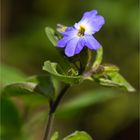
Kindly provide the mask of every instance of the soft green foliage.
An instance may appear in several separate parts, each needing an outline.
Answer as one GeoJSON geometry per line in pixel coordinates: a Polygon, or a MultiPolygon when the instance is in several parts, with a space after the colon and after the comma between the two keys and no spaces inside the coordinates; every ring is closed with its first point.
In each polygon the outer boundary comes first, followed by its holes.
{"type": "Polygon", "coordinates": [[[138,107],[139,105],[139,96],[140,95],[131,93],[132,94],[127,93],[123,92],[125,93],[120,92],[119,94],[118,92],[118,97],[115,98],[104,103],[99,105],[100,108],[97,106],[93,108],[94,112],[95,113],[91,113],[89,119],[88,117],[88,121],[90,121],[90,123],[88,126],[94,130],[94,134],[95,132],[98,136],[98,139],[109,139],[119,131],[120,133],[120,130],[126,130],[128,126],[131,127],[131,125],[139,119],[138,107]]]}
{"type": "Polygon", "coordinates": [[[45,75],[40,75],[38,76],[34,76],[28,79],[28,82],[20,83],[16,83],[6,86],[2,92],[2,95],[5,96],[17,96],[28,95],[33,94],[31,95],[40,94],[46,97],[52,98],[54,95],[54,89],[52,81],[50,77],[51,76],[45,75]]]}
{"type": "Polygon", "coordinates": [[[36,86],[36,84],[34,83],[24,82],[26,83],[17,83],[11,84],[5,87],[3,91],[2,90],[2,95],[5,96],[19,96],[26,95],[35,94],[34,90],[36,86]]]}
{"type": "Polygon", "coordinates": [[[0,132],[0,136],[1,140],[18,140],[21,135],[21,126],[22,124],[21,119],[19,115],[19,113],[15,105],[10,100],[5,98],[1,98],[0,100],[1,104],[1,120],[0,129],[1,127],[0,132]]]}
{"type": "Polygon", "coordinates": [[[77,131],[72,134],[64,138],[63,140],[94,140],[88,135],[90,134],[85,133],[87,132],[81,131],[77,131]]]}
{"type": "Polygon", "coordinates": [[[77,111],[79,111],[87,107],[102,103],[102,102],[107,101],[114,98],[118,97],[118,93],[116,92],[115,94],[114,90],[104,89],[99,89],[97,90],[93,90],[87,91],[83,93],[83,92],[78,96],[73,99],[70,100],[63,104],[60,108],[58,112],[58,115],[69,116],[69,115],[71,116],[72,114],[77,112],[78,113],[77,111]]]}
{"type": "Polygon", "coordinates": [[[0,78],[1,76],[0,80],[0,84],[3,86],[13,83],[17,82],[21,82],[21,81],[25,80],[26,77],[25,74],[24,74],[19,70],[15,68],[2,64],[0,66],[0,78]]]}
{"type": "MultiPolygon", "coordinates": [[[[136,94],[130,94],[119,90],[115,90],[107,88],[103,88],[103,89],[92,90],[83,92],[80,92],[78,96],[76,93],[78,91],[72,92],[77,95],[71,99],[64,100],[64,102],[58,109],[56,114],[56,118],[58,118],[58,120],[64,120],[68,122],[76,118],[81,118],[77,120],[76,119],[76,123],[80,123],[81,119],[82,119],[81,116],[85,116],[85,121],[87,118],[88,122],[90,119],[90,128],[92,131],[95,126],[100,128],[94,130],[95,133],[100,133],[104,136],[99,136],[102,137],[108,137],[105,135],[112,135],[122,128],[123,121],[124,123],[125,121],[125,125],[123,125],[124,128],[129,125],[139,117],[138,112],[138,95],[136,94]],[[91,110],[89,113],[87,111],[88,109],[91,110]]],[[[36,123],[39,122],[42,124],[46,118],[47,117],[46,110],[42,110],[41,112],[37,112],[32,118],[31,123],[27,130],[34,124],[36,127],[36,123]]],[[[61,124],[61,127],[65,127],[65,121],[64,124],[61,124]]]]}
{"type": "Polygon", "coordinates": [[[74,69],[71,69],[70,75],[69,72],[65,72],[57,63],[53,63],[49,61],[47,61],[44,63],[43,70],[44,70],[48,72],[50,74],[55,77],[59,80],[69,84],[78,84],[80,82],[81,78],[81,76],[78,76],[74,69]]]}

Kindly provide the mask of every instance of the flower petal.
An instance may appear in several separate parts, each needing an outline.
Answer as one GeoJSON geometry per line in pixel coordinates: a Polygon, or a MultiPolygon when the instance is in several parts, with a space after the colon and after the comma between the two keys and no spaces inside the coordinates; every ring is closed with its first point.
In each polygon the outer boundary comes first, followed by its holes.
{"type": "Polygon", "coordinates": [[[96,16],[97,12],[97,10],[91,10],[93,11],[88,11],[84,13],[82,18],[81,21],[91,18],[95,16],[96,16]]]}
{"type": "Polygon", "coordinates": [[[79,54],[85,45],[85,42],[83,38],[81,39],[79,39],[79,40],[76,47],[75,54],[79,54]]]}
{"type": "Polygon", "coordinates": [[[97,16],[97,12],[96,10],[92,10],[92,11],[85,12],[81,20],[77,23],[75,23],[74,27],[78,30],[79,30],[81,25],[82,26],[85,28],[85,34],[90,35],[94,34],[94,33],[99,31],[105,22],[104,18],[102,16],[98,15],[97,16]]]}
{"type": "Polygon", "coordinates": [[[98,15],[94,17],[86,23],[88,24],[86,25],[90,26],[90,30],[88,30],[84,33],[87,34],[95,34],[93,33],[98,32],[105,23],[105,21],[103,17],[98,15]]]}
{"type": "Polygon", "coordinates": [[[66,46],[67,42],[71,40],[72,39],[74,38],[70,37],[65,36],[57,42],[57,47],[62,48],[64,48],[66,46]]]}
{"type": "Polygon", "coordinates": [[[66,47],[65,50],[65,54],[69,57],[71,57],[75,55],[75,51],[77,46],[77,44],[79,40],[79,38],[74,38],[68,42],[66,47]]]}
{"type": "Polygon", "coordinates": [[[75,38],[77,34],[77,30],[73,27],[69,27],[63,32],[60,33],[63,34],[65,36],[75,36],[75,38]]]}
{"type": "Polygon", "coordinates": [[[74,27],[79,30],[79,25],[84,24],[85,24],[90,20],[88,19],[92,19],[95,15],[96,17],[97,11],[96,10],[92,10],[92,11],[85,12],[83,15],[82,19],[77,23],[75,23],[74,27]]]}
{"type": "Polygon", "coordinates": [[[99,48],[100,48],[101,45],[100,44],[93,36],[87,36],[87,34],[84,38],[85,42],[85,44],[89,49],[96,50],[99,48]]]}

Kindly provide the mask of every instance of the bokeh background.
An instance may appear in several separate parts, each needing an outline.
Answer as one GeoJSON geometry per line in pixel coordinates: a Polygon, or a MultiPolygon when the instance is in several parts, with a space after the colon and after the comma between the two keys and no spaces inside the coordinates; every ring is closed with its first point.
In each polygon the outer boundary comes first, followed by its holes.
{"type": "MultiPolygon", "coordinates": [[[[46,26],[50,26],[55,29],[58,22],[69,26],[80,20],[84,12],[94,9],[98,10],[99,14],[104,16],[106,22],[102,29],[97,33],[95,35],[97,39],[102,45],[104,49],[104,63],[112,63],[120,67],[121,71],[119,72],[138,90],[134,94],[138,94],[139,88],[139,41],[139,37],[138,33],[139,25],[138,0],[120,0],[116,1],[112,0],[88,0],[84,1],[78,0],[13,0],[1,0],[1,35],[2,33],[1,44],[1,61],[6,72],[6,76],[10,79],[7,81],[6,77],[2,77],[4,82],[0,82],[2,86],[10,81],[14,81],[14,74],[12,74],[12,70],[16,68],[16,73],[24,73],[21,75],[32,75],[40,73],[44,73],[42,70],[43,61],[49,60],[61,63],[56,49],[51,44],[46,36],[44,29],[46,26]]],[[[54,130],[60,131],[61,138],[76,130],[85,130],[96,140],[138,140],[138,96],[134,97],[127,97],[127,94],[131,94],[133,93],[126,93],[126,95],[120,93],[122,97],[120,97],[102,102],[95,105],[88,105],[83,109],[80,108],[60,111],[55,121],[54,130]]],[[[81,91],[85,91],[88,89],[100,91],[101,87],[90,83],[86,82],[80,86],[72,88],[66,96],[63,102],[67,102],[68,100],[73,99],[80,95],[81,91]]],[[[34,119],[34,123],[31,123],[28,130],[27,135],[34,135],[34,140],[40,140],[42,135],[43,127],[43,122],[40,115],[39,119],[34,119]]],[[[21,116],[26,112],[26,108],[22,102],[23,100],[13,99],[18,109],[21,116]]],[[[36,107],[28,114],[28,120],[43,109],[36,107]]],[[[106,89],[101,91],[104,92],[109,88],[105,88],[106,89]]],[[[30,102],[33,102],[31,97],[30,102]]],[[[122,91],[115,89],[119,92],[122,91]]]]}

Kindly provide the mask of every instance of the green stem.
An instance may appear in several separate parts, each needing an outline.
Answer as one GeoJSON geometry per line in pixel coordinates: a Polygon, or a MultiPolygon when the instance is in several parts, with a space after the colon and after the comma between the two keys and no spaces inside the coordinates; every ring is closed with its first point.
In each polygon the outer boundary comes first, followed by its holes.
{"type": "Polygon", "coordinates": [[[65,86],[57,97],[55,101],[54,102],[50,101],[52,102],[50,106],[50,111],[49,112],[48,119],[45,132],[43,140],[50,140],[52,127],[55,114],[55,112],[62,98],[70,86],[71,85],[65,85],[65,86]]]}
{"type": "Polygon", "coordinates": [[[86,66],[86,70],[85,71],[89,70],[93,62],[93,54],[92,50],[89,49],[87,50],[88,58],[86,66]]]}
{"type": "Polygon", "coordinates": [[[43,140],[50,140],[52,127],[54,118],[54,113],[49,113],[48,118],[47,124],[44,137],[43,140]]]}
{"type": "Polygon", "coordinates": [[[62,98],[70,86],[71,85],[65,85],[65,86],[57,97],[54,103],[52,104],[51,109],[51,113],[54,113],[56,110],[62,98]]]}

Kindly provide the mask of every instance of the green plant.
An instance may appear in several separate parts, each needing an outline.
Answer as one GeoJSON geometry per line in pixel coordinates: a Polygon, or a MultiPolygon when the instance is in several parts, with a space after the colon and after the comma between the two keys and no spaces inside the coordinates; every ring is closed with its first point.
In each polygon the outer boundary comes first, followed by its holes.
{"type": "MultiPolygon", "coordinates": [[[[84,48],[80,53],[70,58],[65,56],[63,52],[62,53],[60,49],[61,58],[63,62],[62,64],[58,64],[54,62],[48,60],[44,62],[43,70],[47,72],[46,74],[33,76],[22,82],[22,78],[16,78],[20,81],[17,80],[18,83],[7,83],[9,84],[3,88],[1,95],[1,99],[3,106],[10,104],[10,100],[7,100],[7,96],[25,96],[25,101],[27,108],[32,104],[28,99],[30,95],[33,101],[32,97],[35,96],[42,99],[39,104],[46,104],[46,101],[49,105],[48,120],[43,140],[58,140],[58,132],[54,133],[51,138],[51,133],[53,122],[54,116],[55,118],[56,111],[63,97],[66,93],[68,89],[72,87],[80,84],[89,79],[91,82],[95,82],[103,86],[116,87],[124,88],[130,92],[134,92],[135,90],[121,75],[117,66],[110,64],[102,64],[103,49],[101,45],[96,51],[96,58],[95,56],[95,52],[88,48],[84,48]],[[62,89],[57,89],[60,88],[62,89]]],[[[107,94],[99,94],[93,95],[89,94],[77,99],[76,101],[71,102],[64,107],[59,113],[64,111],[71,110],[78,108],[78,109],[89,105],[90,104],[99,102],[116,97],[116,95],[112,94],[112,91],[107,91],[107,94]]],[[[75,132],[62,140],[93,140],[86,132],[80,131],[75,132]]],[[[55,47],[59,41],[62,36],[55,31],[49,27],[45,27],[45,31],[49,39],[55,47]]],[[[16,135],[14,128],[11,135],[11,139],[18,139],[20,136],[20,139],[27,139],[20,135],[21,126],[20,122],[15,129],[20,131],[16,135]]],[[[11,114],[13,117],[17,116],[16,108],[11,104],[11,114]]],[[[5,130],[2,123],[1,130],[2,139],[5,139],[6,135],[5,130]]],[[[67,30],[68,27],[61,25],[59,25],[58,31],[61,32],[67,30]]],[[[80,36],[83,35],[83,27],[80,31],[80,36]]],[[[20,117],[15,120],[20,120],[20,117]]],[[[9,122],[8,125],[12,126],[9,122]]],[[[38,99],[35,99],[35,103],[36,101],[38,99]]]]}

